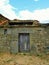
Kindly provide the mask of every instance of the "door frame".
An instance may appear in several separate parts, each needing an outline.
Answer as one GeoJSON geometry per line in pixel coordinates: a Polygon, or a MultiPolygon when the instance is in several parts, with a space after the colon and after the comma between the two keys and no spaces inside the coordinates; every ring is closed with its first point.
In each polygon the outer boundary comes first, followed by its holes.
{"type": "Polygon", "coordinates": [[[30,50],[30,33],[20,33],[18,35],[18,52],[22,52],[20,50],[20,36],[21,34],[24,35],[24,34],[29,36],[29,49],[28,53],[30,50]]]}

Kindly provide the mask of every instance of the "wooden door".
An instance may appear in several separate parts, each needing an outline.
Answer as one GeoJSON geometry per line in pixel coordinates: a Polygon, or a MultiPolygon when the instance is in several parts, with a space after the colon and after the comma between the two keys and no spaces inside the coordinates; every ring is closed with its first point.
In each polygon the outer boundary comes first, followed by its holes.
{"type": "Polygon", "coordinates": [[[30,50],[30,44],[29,33],[20,33],[19,36],[19,52],[25,52],[30,50]]]}

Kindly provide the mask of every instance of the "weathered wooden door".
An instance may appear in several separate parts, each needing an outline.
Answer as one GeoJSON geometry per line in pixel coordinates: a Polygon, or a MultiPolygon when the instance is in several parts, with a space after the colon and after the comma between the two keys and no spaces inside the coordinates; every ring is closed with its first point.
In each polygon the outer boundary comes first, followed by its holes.
{"type": "Polygon", "coordinates": [[[30,44],[29,33],[20,33],[19,36],[19,52],[25,52],[30,50],[30,44]]]}

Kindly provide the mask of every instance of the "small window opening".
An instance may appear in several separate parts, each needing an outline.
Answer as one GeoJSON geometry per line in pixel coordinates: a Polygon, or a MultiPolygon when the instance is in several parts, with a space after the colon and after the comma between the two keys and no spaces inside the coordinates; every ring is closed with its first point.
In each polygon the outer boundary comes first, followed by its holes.
{"type": "Polygon", "coordinates": [[[4,29],[4,34],[7,34],[7,29],[4,29]]]}

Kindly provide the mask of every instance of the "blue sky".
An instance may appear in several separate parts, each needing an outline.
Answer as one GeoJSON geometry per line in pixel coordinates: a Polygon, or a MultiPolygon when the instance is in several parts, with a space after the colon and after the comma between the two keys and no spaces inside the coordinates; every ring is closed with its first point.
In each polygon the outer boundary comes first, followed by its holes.
{"type": "Polygon", "coordinates": [[[34,9],[39,9],[48,8],[49,6],[49,0],[10,0],[10,4],[14,6],[16,9],[17,7],[19,12],[19,10],[23,10],[27,9],[31,11],[36,10],[34,9]]]}
{"type": "Polygon", "coordinates": [[[26,19],[24,20],[29,19],[34,20],[38,20],[43,23],[47,22],[46,23],[48,22],[49,24],[49,0],[0,0],[0,14],[1,14],[8,18],[12,20],[15,19],[24,19],[22,20],[26,19]]]}

